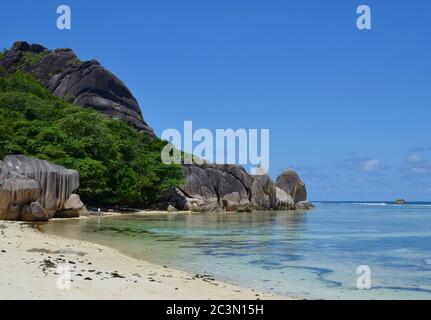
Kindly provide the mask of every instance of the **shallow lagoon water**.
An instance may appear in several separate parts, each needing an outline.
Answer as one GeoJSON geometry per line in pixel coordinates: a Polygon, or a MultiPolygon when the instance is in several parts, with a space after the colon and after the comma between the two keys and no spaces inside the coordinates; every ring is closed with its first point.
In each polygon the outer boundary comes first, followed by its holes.
{"type": "Polygon", "coordinates": [[[42,227],[44,232],[99,243],[115,248],[128,255],[190,272],[211,274],[218,279],[265,291],[307,299],[431,299],[431,204],[420,203],[399,206],[383,203],[316,203],[317,208],[305,213],[290,212],[286,211],[225,214],[191,214],[187,213],[151,215],[130,215],[63,221],[52,221],[42,227]],[[371,290],[361,290],[357,289],[357,267],[367,265],[371,272],[371,290]]]}

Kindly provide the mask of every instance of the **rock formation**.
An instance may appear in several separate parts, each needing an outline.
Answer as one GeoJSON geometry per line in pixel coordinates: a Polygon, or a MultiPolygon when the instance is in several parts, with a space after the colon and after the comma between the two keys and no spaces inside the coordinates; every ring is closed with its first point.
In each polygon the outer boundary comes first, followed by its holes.
{"type": "Polygon", "coordinates": [[[56,211],[54,215],[54,218],[75,218],[80,216],[84,216],[88,215],[88,212],[85,206],[80,199],[79,195],[75,194],[72,194],[68,199],[61,210],[56,211]]]}
{"type": "MultiPolygon", "coordinates": [[[[33,75],[53,94],[78,105],[94,109],[107,116],[124,120],[139,130],[146,132],[151,137],[155,137],[152,129],[144,122],[139,105],[124,83],[94,60],[83,62],[78,59],[71,49],[63,49],[49,50],[40,45],[17,41],[0,62],[7,71],[23,70],[33,75]],[[23,59],[30,54],[38,59],[23,59]]],[[[286,210],[299,210],[308,209],[313,206],[306,201],[307,195],[305,185],[294,170],[288,170],[282,173],[274,183],[268,175],[251,176],[239,165],[194,164],[183,166],[186,183],[170,190],[160,207],[168,210],[217,211],[286,210]]],[[[0,180],[2,196],[0,203],[0,217],[18,219],[22,218],[31,219],[48,219],[54,216],[71,217],[87,212],[85,207],[77,196],[71,194],[78,186],[78,173],[36,159],[16,157],[7,158],[4,162],[7,168],[2,171],[8,173],[0,180]],[[14,165],[19,163],[18,167],[27,169],[13,169],[14,165]]]]}
{"type": "Polygon", "coordinates": [[[403,205],[407,203],[406,200],[405,200],[401,198],[397,199],[394,201],[394,204],[401,205],[403,205]]]}
{"type": "Polygon", "coordinates": [[[79,185],[79,175],[77,171],[68,169],[51,163],[47,161],[33,158],[21,155],[6,156],[0,163],[0,219],[11,220],[38,221],[45,221],[53,217],[57,212],[68,208],[73,200],[70,198],[74,190],[78,189],[79,185]]]}
{"type": "Polygon", "coordinates": [[[21,59],[25,53],[40,54],[41,59],[35,63],[23,67],[25,72],[29,72],[45,86],[53,94],[75,104],[94,109],[107,116],[124,120],[139,130],[147,132],[151,137],[155,137],[152,129],[144,122],[139,104],[122,81],[94,60],[84,62],[80,61],[71,49],[58,49],[51,51],[40,45],[20,41],[14,43],[12,47],[6,54],[1,64],[7,71],[13,71],[20,67],[21,59]]]}
{"type": "Polygon", "coordinates": [[[301,180],[296,172],[292,169],[288,169],[279,176],[276,181],[276,186],[281,189],[285,191],[287,194],[291,195],[295,203],[307,200],[307,194],[306,190],[305,185],[301,180]]]}
{"type": "Polygon", "coordinates": [[[313,204],[312,204],[308,201],[301,201],[295,204],[295,209],[298,210],[308,210],[315,207],[314,206],[313,204]]]}
{"type": "Polygon", "coordinates": [[[313,208],[312,204],[302,198],[306,195],[305,185],[293,170],[286,171],[277,180],[287,182],[278,184],[286,188],[278,187],[268,175],[251,176],[242,167],[237,165],[202,164],[204,165],[184,165],[184,173],[186,181],[184,186],[176,187],[168,193],[164,206],[170,205],[180,210],[203,211],[218,211],[225,210],[229,212],[233,211],[270,210],[299,210],[313,208]],[[295,198],[300,201],[295,202],[295,198]]]}

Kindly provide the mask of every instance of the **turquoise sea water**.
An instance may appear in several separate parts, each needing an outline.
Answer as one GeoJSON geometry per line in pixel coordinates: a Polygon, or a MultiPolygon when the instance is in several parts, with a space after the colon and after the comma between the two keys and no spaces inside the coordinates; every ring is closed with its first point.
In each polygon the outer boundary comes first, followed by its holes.
{"type": "Polygon", "coordinates": [[[219,279],[266,291],[308,299],[431,299],[431,204],[418,203],[399,206],[385,203],[315,203],[317,208],[306,213],[284,212],[266,212],[227,214],[184,214],[147,216],[131,215],[85,219],[70,221],[52,221],[42,227],[45,232],[95,242],[116,248],[126,254],[160,264],[197,273],[208,273],[219,279]],[[371,272],[371,290],[359,290],[356,285],[358,276],[357,267],[367,265],[371,272]]]}

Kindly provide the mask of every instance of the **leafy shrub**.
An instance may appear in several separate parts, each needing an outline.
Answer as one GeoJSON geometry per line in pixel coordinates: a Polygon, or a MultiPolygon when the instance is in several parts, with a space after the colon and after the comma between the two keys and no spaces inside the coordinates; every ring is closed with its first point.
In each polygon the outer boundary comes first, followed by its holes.
{"type": "Polygon", "coordinates": [[[42,51],[44,52],[37,53],[27,52],[23,52],[21,57],[16,67],[17,70],[23,70],[27,67],[31,66],[39,62],[43,59],[43,57],[47,55],[48,51],[42,51]]]}

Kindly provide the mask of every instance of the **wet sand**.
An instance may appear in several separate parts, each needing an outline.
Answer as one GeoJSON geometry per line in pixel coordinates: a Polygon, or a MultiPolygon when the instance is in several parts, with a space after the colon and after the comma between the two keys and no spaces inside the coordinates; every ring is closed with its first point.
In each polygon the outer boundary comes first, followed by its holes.
{"type": "Polygon", "coordinates": [[[234,299],[288,299],[288,297],[280,297],[227,283],[218,281],[210,275],[202,274],[191,274],[129,257],[124,255],[113,249],[93,243],[44,234],[33,225],[17,222],[0,221],[0,299],[162,299],[234,299]]]}

